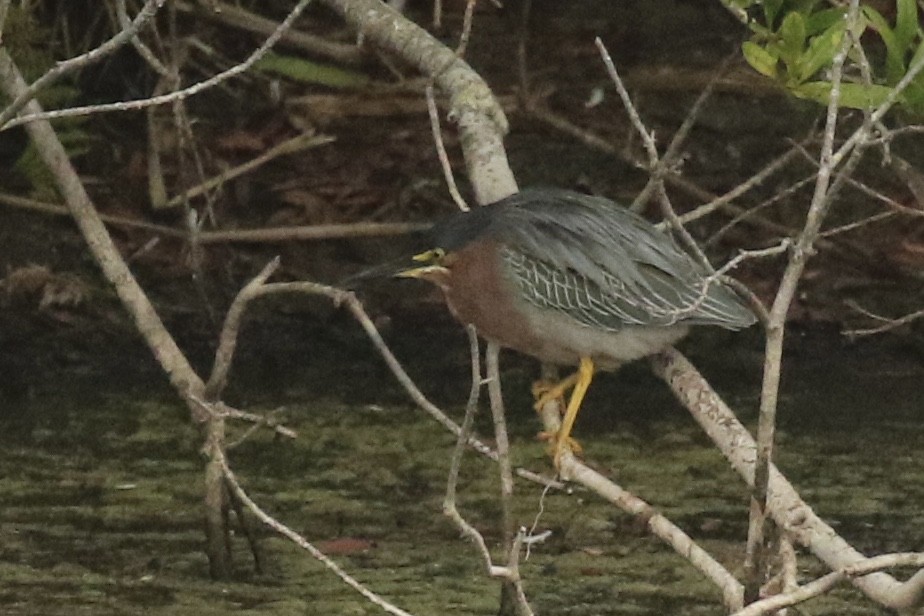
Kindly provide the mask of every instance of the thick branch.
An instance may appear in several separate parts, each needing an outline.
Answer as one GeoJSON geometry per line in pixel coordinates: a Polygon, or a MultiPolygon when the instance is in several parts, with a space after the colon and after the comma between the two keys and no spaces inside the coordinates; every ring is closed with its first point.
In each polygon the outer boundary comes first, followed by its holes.
{"type": "MultiPolygon", "coordinates": [[[[104,226],[54,130],[47,120],[37,120],[27,124],[25,128],[43,161],[51,173],[92,254],[106,277],[115,287],[117,294],[135,322],[137,328],[178,392],[202,395],[204,385],[164,326],[151,303],[132,275],[104,226]]],[[[11,100],[23,95],[28,87],[6,51],[0,48],[0,87],[11,100]]],[[[41,107],[34,99],[24,105],[24,112],[32,115],[42,113],[41,107]]]]}
{"type": "MultiPolygon", "coordinates": [[[[670,349],[650,359],[654,372],[667,383],[678,398],[747,483],[753,485],[756,454],[755,440],[694,367],[676,349],[670,349]]],[[[767,511],[780,527],[796,541],[810,549],[815,555],[833,569],[838,570],[861,565],[867,558],[846,542],[803,501],[788,480],[771,464],[769,468],[767,511]]],[[[919,605],[924,598],[924,574],[919,573],[903,584],[884,572],[855,578],[851,581],[868,596],[883,605],[896,609],[919,605]]]]}
{"type": "Polygon", "coordinates": [[[339,13],[367,39],[383,50],[393,53],[415,66],[434,81],[450,98],[450,116],[457,121],[469,177],[475,190],[477,201],[482,204],[491,203],[516,192],[517,185],[508,164],[502,140],[508,129],[506,117],[493,94],[479,75],[463,60],[419,26],[408,20],[385,3],[378,0],[323,0],[326,4],[339,13]]]}
{"type": "MultiPolygon", "coordinates": [[[[675,550],[721,590],[725,607],[731,611],[740,609],[743,604],[743,587],[727,569],[694,541],[691,537],[648,503],[622,488],[610,479],[593,470],[578,460],[570,451],[565,451],[560,459],[560,472],[563,478],[581,484],[642,522],[649,531],[675,550]]],[[[539,411],[546,431],[552,435],[559,430],[561,416],[558,402],[553,400],[539,411]]]]}

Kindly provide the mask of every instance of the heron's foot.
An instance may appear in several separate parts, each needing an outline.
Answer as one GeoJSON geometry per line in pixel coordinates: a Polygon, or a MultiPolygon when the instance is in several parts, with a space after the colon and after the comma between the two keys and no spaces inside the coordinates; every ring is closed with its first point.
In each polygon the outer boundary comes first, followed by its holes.
{"type": "Polygon", "coordinates": [[[549,455],[553,458],[553,463],[556,469],[560,468],[561,459],[565,452],[569,452],[576,456],[581,456],[584,450],[577,440],[570,436],[560,437],[559,433],[554,433],[543,431],[538,434],[539,440],[548,442],[547,451],[549,455]]]}
{"type": "Polygon", "coordinates": [[[543,407],[550,402],[557,401],[563,413],[565,408],[564,399],[565,393],[574,386],[576,379],[574,375],[558,382],[552,382],[545,380],[538,380],[533,383],[531,390],[535,401],[534,408],[539,413],[543,407]]]}

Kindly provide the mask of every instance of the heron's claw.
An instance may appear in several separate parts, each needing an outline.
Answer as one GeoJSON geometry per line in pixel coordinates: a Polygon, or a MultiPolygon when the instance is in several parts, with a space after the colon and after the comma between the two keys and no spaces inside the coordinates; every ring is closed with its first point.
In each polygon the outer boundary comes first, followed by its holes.
{"type": "Polygon", "coordinates": [[[565,408],[564,399],[565,393],[574,386],[577,379],[576,373],[558,382],[552,382],[545,380],[538,380],[534,382],[531,389],[535,401],[534,408],[538,413],[547,404],[552,401],[558,401],[563,413],[565,408]]]}

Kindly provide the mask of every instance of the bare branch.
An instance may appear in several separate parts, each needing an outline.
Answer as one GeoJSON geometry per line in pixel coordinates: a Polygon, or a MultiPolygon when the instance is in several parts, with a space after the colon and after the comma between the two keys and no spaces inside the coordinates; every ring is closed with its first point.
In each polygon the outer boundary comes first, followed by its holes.
{"type": "Polygon", "coordinates": [[[479,204],[493,203],[516,192],[517,185],[508,164],[502,141],[508,129],[507,119],[491,91],[480,76],[465,62],[419,26],[411,22],[387,5],[377,0],[323,0],[326,4],[339,13],[366,38],[384,50],[395,53],[434,79],[437,86],[449,96],[449,115],[457,122],[468,172],[479,204]]]}
{"type": "MultiPolygon", "coordinates": [[[[254,429],[258,429],[263,426],[272,428],[275,433],[281,436],[292,439],[297,438],[297,433],[293,430],[282,425],[274,419],[270,417],[242,411],[230,407],[219,401],[211,402],[203,398],[192,395],[188,398],[201,407],[204,411],[217,418],[231,418],[255,424],[254,429]]],[[[234,446],[229,444],[226,449],[230,449],[234,446]]]]}
{"type": "Polygon", "coordinates": [[[224,171],[218,175],[173,197],[160,207],[165,208],[175,207],[190,199],[197,197],[221,186],[225,183],[235,178],[243,175],[279,157],[302,152],[306,150],[336,142],[334,137],[323,135],[301,134],[284,141],[263,152],[258,156],[240,165],[224,171]]]}
{"type": "Polygon", "coordinates": [[[250,498],[240,485],[235,475],[229,466],[227,459],[223,453],[218,451],[218,459],[225,479],[229,487],[237,498],[259,519],[266,525],[291,541],[306,551],[349,586],[375,605],[396,616],[414,616],[392,604],[369,589],[347,573],[335,562],[298,533],[269,515],[250,498]]]}
{"type": "MultiPolygon", "coordinates": [[[[217,0],[209,0],[209,8],[194,5],[184,0],[173,0],[174,6],[180,11],[208,19],[265,37],[271,35],[278,27],[278,22],[251,12],[242,7],[217,0]]],[[[293,29],[289,29],[282,34],[279,42],[293,48],[328,58],[340,64],[356,65],[362,62],[365,56],[363,50],[355,45],[330,41],[312,34],[293,29]]]]}
{"type": "Polygon", "coordinates": [[[477,0],[466,0],[466,5],[463,18],[463,26],[458,45],[455,51],[456,56],[461,58],[465,56],[472,28],[474,12],[477,0]]]}
{"type": "MultiPolygon", "coordinates": [[[[451,433],[458,437],[462,428],[430,401],[419,389],[386,344],[372,321],[366,313],[361,303],[352,293],[333,287],[311,282],[304,282],[274,283],[264,285],[256,291],[261,295],[268,295],[276,293],[305,293],[324,296],[332,300],[335,305],[345,305],[364,330],[368,337],[395,377],[416,404],[451,433]]],[[[523,478],[536,483],[561,489],[561,483],[527,470],[518,468],[515,473],[523,478]]],[[[495,461],[499,460],[497,452],[476,438],[470,436],[465,442],[479,453],[495,461]]]]}
{"type": "Polygon", "coordinates": [[[30,85],[13,100],[0,114],[0,130],[4,130],[21,123],[23,118],[14,121],[10,121],[40,91],[70,72],[95,62],[118,49],[136,35],[139,30],[153,17],[166,0],[148,0],[129,27],[123,29],[107,41],[98,47],[86,53],[59,63],[30,85]]]}
{"type": "MultiPolygon", "coordinates": [[[[830,182],[837,164],[833,151],[839,113],[840,89],[844,63],[851,46],[850,37],[845,37],[832,62],[831,77],[832,86],[827,112],[815,188],[803,229],[797,238],[769,313],[769,320],[766,327],[766,345],[757,435],[757,452],[746,554],[744,565],[746,582],[745,603],[757,601],[765,566],[763,550],[771,463],[773,452],[786,316],[822,223],[832,200],[830,182]]],[[[848,28],[855,24],[859,14],[858,0],[851,0],[846,18],[848,28]]]]}
{"type": "MultiPolygon", "coordinates": [[[[752,436],[696,369],[676,349],[669,349],[649,359],[653,371],[668,384],[676,396],[747,484],[753,486],[756,452],[756,444],[752,436]]],[[[841,569],[863,563],[869,560],[845,541],[806,504],[785,477],[771,463],[769,475],[767,510],[781,530],[794,541],[808,548],[817,557],[833,569],[841,569]]],[[[875,601],[894,610],[913,605],[924,597],[924,570],[904,583],[884,573],[876,573],[852,579],[854,585],[875,601]]]]}
{"type": "Polygon", "coordinates": [[[863,308],[854,302],[848,302],[849,305],[866,316],[885,323],[877,327],[852,329],[842,332],[846,335],[853,338],[883,333],[897,328],[915,321],[924,318],[924,309],[918,310],[897,318],[891,318],[882,316],[871,312],[863,308]]]}
{"type": "Polygon", "coordinates": [[[461,463],[467,441],[470,437],[483,381],[481,376],[479,342],[474,328],[470,325],[466,330],[469,338],[472,372],[472,383],[465,413],[457,441],[450,459],[450,465],[443,505],[443,513],[452,520],[463,535],[475,543],[489,576],[507,577],[507,571],[494,565],[488,548],[482,535],[475,527],[468,523],[460,513],[456,504],[456,491],[461,463]]]}
{"type": "Polygon", "coordinates": [[[432,85],[428,84],[425,89],[426,98],[432,133],[441,167],[451,196],[458,208],[462,211],[469,211],[469,207],[459,192],[445,147],[442,138],[442,133],[440,125],[439,115],[434,96],[432,85]]]}
{"type": "MultiPolygon", "coordinates": [[[[197,231],[197,240],[200,244],[221,243],[267,243],[297,240],[315,240],[404,235],[428,229],[430,225],[423,223],[384,223],[365,222],[353,223],[283,227],[270,227],[259,229],[243,229],[208,231],[197,231]]],[[[182,230],[123,217],[104,214],[98,214],[101,221],[109,225],[139,229],[165,236],[181,239],[187,239],[189,230],[182,230]]],[[[55,215],[69,216],[70,212],[66,206],[49,203],[7,194],[0,192],[0,203],[14,207],[55,215]]]]}
{"type": "Polygon", "coordinates": [[[889,568],[900,566],[911,566],[924,567],[924,553],[898,553],[882,555],[868,559],[862,563],[844,568],[826,575],[789,592],[757,601],[736,612],[731,616],[760,616],[774,613],[781,609],[795,605],[826,593],[843,581],[862,576],[889,568]]]}
{"type": "MultiPolygon", "coordinates": [[[[649,532],[663,541],[691,563],[696,569],[720,589],[725,606],[730,610],[740,609],[743,604],[743,587],[727,569],[700,546],[687,534],[646,502],[580,462],[571,452],[565,450],[560,459],[560,473],[564,479],[579,483],[640,521],[649,532]]],[[[546,432],[553,434],[559,430],[561,417],[557,402],[553,400],[539,411],[546,432]]]]}
{"type": "MultiPolygon", "coordinates": [[[[131,42],[133,46],[139,54],[147,63],[151,68],[163,78],[176,80],[177,76],[168,69],[141,40],[139,36],[136,34],[131,37],[131,42]]],[[[120,25],[123,29],[131,29],[132,25],[126,9],[126,0],[114,0],[117,17],[120,25]]]]}
{"type": "MultiPolygon", "coordinates": [[[[163,324],[151,303],[133,276],[108,233],[54,130],[45,119],[28,123],[26,129],[40,156],[49,169],[94,258],[107,278],[114,286],[123,305],[132,317],[136,326],[173,385],[180,394],[201,395],[204,385],[163,324]]],[[[6,51],[0,47],[0,85],[11,98],[17,98],[27,92],[27,86],[6,51]]],[[[41,114],[41,108],[35,100],[29,100],[23,108],[32,115],[41,114]]]]}
{"type": "MultiPolygon", "coordinates": [[[[798,146],[794,145],[780,156],[772,160],[760,170],[749,176],[747,180],[718,197],[680,216],[681,222],[685,224],[703,217],[742,196],[751,190],[759,186],[771,176],[781,170],[795,159],[798,154],[798,146]]],[[[756,208],[750,208],[745,213],[738,216],[736,220],[749,213],[756,208]]]]}
{"type": "Polygon", "coordinates": [[[258,275],[240,290],[228,310],[220,337],[211,374],[205,389],[205,398],[210,400],[219,398],[226,385],[240,329],[241,320],[248,304],[251,300],[258,296],[267,279],[273,274],[280,264],[279,256],[269,262],[258,275]]]}
{"type": "MultiPolygon", "coordinates": [[[[869,142],[872,134],[872,127],[876,125],[895,104],[906,88],[913,83],[918,74],[924,71],[924,55],[920,55],[916,62],[909,66],[908,70],[902,78],[892,89],[886,98],[868,117],[863,127],[854,132],[841,146],[831,157],[831,163],[835,166],[856,147],[862,143],[869,142]]],[[[835,90],[833,88],[830,96],[834,99],[835,90]]]]}
{"type": "Polygon", "coordinates": [[[203,231],[198,233],[198,241],[202,244],[231,242],[256,243],[282,242],[296,240],[338,239],[356,237],[368,237],[402,235],[428,229],[430,225],[422,223],[386,223],[362,222],[356,223],[314,225],[287,227],[271,227],[259,229],[239,229],[223,231],[203,231]]]}
{"type": "Polygon", "coordinates": [[[514,484],[509,452],[510,448],[506,425],[499,367],[499,357],[500,347],[494,342],[488,342],[486,357],[487,384],[497,447],[501,505],[501,517],[504,549],[508,557],[509,584],[508,591],[512,593],[517,603],[518,613],[522,616],[532,616],[533,612],[524,593],[518,568],[519,554],[526,531],[521,528],[515,533],[512,506],[514,484]]]}
{"type": "Polygon", "coordinates": [[[659,158],[653,134],[649,132],[640,117],[623,82],[609,53],[601,39],[597,36],[595,43],[610,77],[614,84],[633,125],[641,137],[648,156],[649,169],[653,170],[659,158]]]}
{"type": "MultiPolygon", "coordinates": [[[[53,111],[32,113],[18,117],[0,124],[0,130],[5,130],[11,127],[36,121],[78,116],[113,111],[135,110],[183,100],[197,94],[246,71],[272,48],[283,34],[308,6],[312,0],[300,0],[299,2],[266,40],[243,62],[210,78],[188,87],[166,94],[133,101],[128,101],[106,104],[84,106],[53,111]]],[[[163,3],[167,0],[149,0],[149,2],[163,3]]],[[[0,114],[1,121],[5,114],[0,114]]]]}

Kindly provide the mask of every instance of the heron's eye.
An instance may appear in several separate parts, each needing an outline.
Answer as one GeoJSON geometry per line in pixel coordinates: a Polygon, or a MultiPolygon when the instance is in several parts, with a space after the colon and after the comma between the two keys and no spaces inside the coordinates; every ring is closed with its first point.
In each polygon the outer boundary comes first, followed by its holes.
{"type": "Polygon", "coordinates": [[[446,255],[445,250],[441,248],[435,248],[414,256],[413,260],[420,263],[435,265],[441,264],[446,255]]]}

